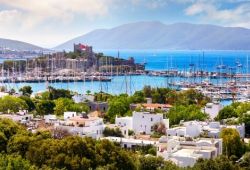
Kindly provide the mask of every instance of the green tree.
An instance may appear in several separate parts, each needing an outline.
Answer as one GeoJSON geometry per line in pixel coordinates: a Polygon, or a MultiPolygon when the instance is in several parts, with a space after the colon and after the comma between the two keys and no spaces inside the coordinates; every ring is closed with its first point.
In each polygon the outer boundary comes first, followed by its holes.
{"type": "Polygon", "coordinates": [[[112,95],[107,93],[101,92],[97,93],[95,93],[94,96],[94,100],[97,101],[101,101],[105,102],[109,100],[109,99],[113,97],[112,95]]]}
{"type": "Polygon", "coordinates": [[[50,100],[50,92],[48,91],[43,92],[41,95],[42,96],[37,98],[41,98],[41,100],[50,100]]]}
{"type": "Polygon", "coordinates": [[[149,156],[145,157],[146,156],[142,156],[139,158],[140,164],[140,168],[138,169],[145,170],[156,170],[163,167],[164,163],[164,161],[162,157],[149,156]]]}
{"type": "Polygon", "coordinates": [[[24,86],[18,90],[23,94],[21,95],[30,96],[33,92],[32,87],[30,86],[24,86]]]}
{"type": "Polygon", "coordinates": [[[108,101],[109,107],[107,113],[107,117],[110,122],[114,122],[115,118],[116,115],[121,116],[125,116],[128,112],[130,109],[129,107],[130,103],[127,96],[125,95],[119,95],[121,96],[116,96],[111,99],[108,101]]]}
{"type": "Polygon", "coordinates": [[[30,164],[30,162],[22,158],[21,156],[7,155],[0,154],[0,170],[38,170],[38,168],[30,164]]]}
{"type": "Polygon", "coordinates": [[[235,112],[236,112],[238,116],[241,116],[242,114],[247,112],[250,111],[250,103],[248,102],[243,102],[245,103],[240,103],[232,104],[232,108],[233,106],[235,108],[235,112]]]}
{"type": "Polygon", "coordinates": [[[7,150],[8,153],[13,154],[13,153],[23,156],[21,157],[25,157],[25,155],[28,150],[28,148],[30,144],[33,140],[33,138],[28,135],[22,134],[19,134],[15,135],[8,141],[7,150]]]}
{"type": "Polygon", "coordinates": [[[134,95],[130,97],[130,98],[131,101],[129,102],[134,103],[144,103],[145,101],[145,97],[143,92],[141,91],[137,91],[133,94],[134,95]]]}
{"type": "Polygon", "coordinates": [[[13,137],[15,135],[19,133],[19,134],[23,134],[25,131],[25,129],[16,123],[8,119],[0,119],[0,152],[3,151],[5,152],[7,150],[7,146],[9,139],[13,137]]]}
{"type": "Polygon", "coordinates": [[[235,110],[232,106],[228,105],[230,106],[226,106],[221,110],[220,110],[216,118],[218,120],[226,119],[228,118],[237,117],[237,114],[235,110]]]}
{"type": "Polygon", "coordinates": [[[72,104],[68,105],[69,106],[65,109],[68,111],[72,111],[80,113],[83,112],[87,112],[85,113],[89,112],[89,107],[84,103],[76,103],[72,104]]]}
{"type": "Polygon", "coordinates": [[[112,136],[119,137],[123,137],[121,130],[118,128],[111,128],[105,127],[104,132],[103,130],[103,135],[106,136],[112,136]]]}
{"type": "Polygon", "coordinates": [[[241,165],[239,166],[247,170],[250,170],[250,152],[246,152],[243,156],[243,158],[239,165],[241,165]]]}
{"type": "Polygon", "coordinates": [[[89,91],[88,89],[86,92],[87,95],[90,95],[91,93],[90,89],[89,91]]]}
{"type": "Polygon", "coordinates": [[[74,104],[73,100],[72,100],[68,98],[59,98],[55,100],[55,109],[54,107],[55,114],[59,116],[60,115],[64,115],[62,114],[66,111],[71,111],[68,109],[67,108],[71,107],[69,106],[74,104]]]}
{"type": "Polygon", "coordinates": [[[69,90],[61,89],[56,89],[50,86],[49,89],[49,98],[50,100],[54,100],[60,98],[67,98],[71,99],[72,97],[72,95],[70,91],[69,90]]]}
{"type": "Polygon", "coordinates": [[[32,111],[35,110],[35,104],[31,98],[27,96],[20,96],[20,100],[21,98],[24,102],[25,100],[25,104],[26,103],[28,107],[28,111],[32,111]]]}
{"type": "Polygon", "coordinates": [[[238,158],[243,154],[244,150],[244,145],[241,140],[240,137],[240,136],[237,130],[232,128],[225,128],[223,129],[222,129],[220,137],[222,138],[223,142],[223,153],[228,157],[232,156],[233,155],[237,156],[238,158]]]}
{"type": "Polygon", "coordinates": [[[28,109],[28,107],[25,101],[19,98],[11,96],[6,96],[2,98],[0,98],[0,112],[7,113],[10,111],[11,113],[15,113],[19,111],[20,110],[24,110],[28,109]]]}
{"type": "Polygon", "coordinates": [[[208,116],[207,114],[202,112],[200,107],[196,105],[187,105],[189,106],[181,105],[174,105],[167,114],[168,117],[170,121],[170,125],[172,125],[179,124],[181,120],[187,121],[190,120],[204,120],[208,118],[208,116]]]}
{"type": "Polygon", "coordinates": [[[144,86],[143,90],[142,90],[146,98],[147,97],[152,97],[152,91],[151,86],[144,86]]]}
{"type": "Polygon", "coordinates": [[[221,156],[219,157],[218,157],[214,159],[198,159],[198,160],[195,164],[193,168],[190,169],[199,170],[237,170],[238,168],[237,166],[233,165],[231,161],[226,157],[225,156],[221,156]]]}
{"type": "Polygon", "coordinates": [[[54,109],[55,105],[53,101],[49,100],[43,100],[39,101],[36,105],[36,110],[39,115],[43,115],[52,114],[54,113],[54,109]]]}

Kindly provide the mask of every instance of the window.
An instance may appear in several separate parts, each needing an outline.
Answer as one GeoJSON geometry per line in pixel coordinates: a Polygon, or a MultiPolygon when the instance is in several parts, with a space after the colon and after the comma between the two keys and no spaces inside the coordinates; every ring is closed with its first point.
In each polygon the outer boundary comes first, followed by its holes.
{"type": "Polygon", "coordinates": [[[151,118],[151,123],[153,120],[153,118],[151,118]]]}

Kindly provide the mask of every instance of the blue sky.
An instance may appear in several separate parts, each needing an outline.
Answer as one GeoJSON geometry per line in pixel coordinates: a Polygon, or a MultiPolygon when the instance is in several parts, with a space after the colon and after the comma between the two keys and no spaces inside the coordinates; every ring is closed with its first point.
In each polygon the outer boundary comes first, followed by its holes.
{"type": "Polygon", "coordinates": [[[170,24],[178,22],[184,22],[200,24],[212,24],[224,26],[233,26],[250,28],[250,0],[164,0],[0,0],[0,38],[6,38],[15,39],[32,43],[45,47],[53,47],[65,41],[88,32],[95,29],[104,28],[110,28],[126,23],[142,21],[159,21],[166,24],[170,24]]]}

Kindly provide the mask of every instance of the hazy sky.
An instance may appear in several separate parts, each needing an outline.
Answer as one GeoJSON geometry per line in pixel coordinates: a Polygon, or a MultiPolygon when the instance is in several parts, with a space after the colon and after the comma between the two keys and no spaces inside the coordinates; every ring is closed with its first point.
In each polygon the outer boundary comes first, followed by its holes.
{"type": "Polygon", "coordinates": [[[45,47],[53,47],[65,41],[88,32],[94,29],[103,28],[109,28],[130,22],[145,21],[160,21],[166,24],[181,22],[199,23],[208,24],[213,24],[225,26],[237,26],[250,28],[250,0],[0,0],[0,37],[19,40],[28,42],[45,47]]]}

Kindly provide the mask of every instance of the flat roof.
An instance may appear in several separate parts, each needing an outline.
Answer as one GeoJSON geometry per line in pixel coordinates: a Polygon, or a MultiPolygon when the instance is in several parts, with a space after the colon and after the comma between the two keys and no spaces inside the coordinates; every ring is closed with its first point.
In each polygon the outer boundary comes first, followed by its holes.
{"type": "Polygon", "coordinates": [[[153,145],[158,143],[158,141],[147,140],[135,139],[129,138],[113,137],[105,137],[101,139],[105,139],[115,142],[121,142],[121,141],[125,143],[138,144],[144,144],[151,145],[149,144],[153,145]]]}

